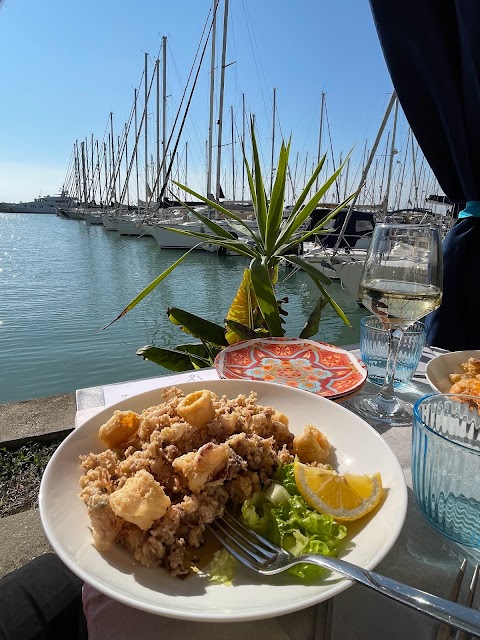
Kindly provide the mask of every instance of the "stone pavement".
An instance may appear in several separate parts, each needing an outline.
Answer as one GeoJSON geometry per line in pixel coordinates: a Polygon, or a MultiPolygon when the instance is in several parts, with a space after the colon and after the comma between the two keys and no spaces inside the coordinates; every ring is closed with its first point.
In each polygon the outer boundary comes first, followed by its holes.
{"type": "MultiPolygon", "coordinates": [[[[74,426],[76,406],[75,401],[75,394],[62,395],[8,404],[0,404],[0,448],[5,446],[15,448],[29,441],[51,441],[63,439],[74,426]]],[[[0,518],[0,577],[27,563],[34,558],[51,550],[42,528],[38,509],[31,509],[11,516],[0,518]]]]}

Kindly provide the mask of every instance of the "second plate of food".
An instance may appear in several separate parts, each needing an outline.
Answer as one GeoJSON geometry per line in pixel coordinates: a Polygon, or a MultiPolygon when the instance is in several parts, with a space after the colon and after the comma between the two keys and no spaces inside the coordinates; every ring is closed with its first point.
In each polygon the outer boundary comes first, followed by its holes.
{"type": "Polygon", "coordinates": [[[243,341],[222,350],[215,359],[215,366],[220,377],[231,379],[246,379],[276,383],[311,392],[317,395],[331,399],[335,399],[352,394],[360,389],[366,381],[367,373],[365,365],[354,355],[344,349],[325,343],[306,339],[288,338],[265,338],[243,341]]]}
{"type": "Polygon", "coordinates": [[[480,395],[480,379],[476,379],[476,375],[480,374],[480,350],[467,350],[463,351],[448,352],[438,356],[429,361],[426,367],[425,374],[430,385],[433,389],[442,393],[449,393],[453,385],[462,379],[466,382],[469,378],[473,382],[467,385],[473,385],[477,388],[454,389],[453,392],[464,393],[469,393],[472,395],[480,395]]]}

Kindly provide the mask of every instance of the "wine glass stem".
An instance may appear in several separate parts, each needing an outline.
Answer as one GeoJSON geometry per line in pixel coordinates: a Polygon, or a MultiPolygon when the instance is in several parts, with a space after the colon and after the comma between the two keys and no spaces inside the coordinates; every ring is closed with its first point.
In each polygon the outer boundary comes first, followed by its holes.
{"type": "Polygon", "coordinates": [[[385,378],[384,379],[383,385],[379,393],[383,400],[392,402],[394,399],[394,378],[399,348],[401,340],[403,335],[403,331],[397,327],[390,329],[389,333],[388,350],[385,378]]]}

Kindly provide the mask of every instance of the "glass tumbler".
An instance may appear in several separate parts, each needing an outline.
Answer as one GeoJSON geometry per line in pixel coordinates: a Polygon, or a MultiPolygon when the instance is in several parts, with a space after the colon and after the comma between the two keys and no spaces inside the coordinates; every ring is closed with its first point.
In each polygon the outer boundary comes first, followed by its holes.
{"type": "Polygon", "coordinates": [[[460,402],[458,394],[439,394],[425,397],[417,401],[414,408],[412,439],[412,475],[414,492],[422,513],[435,528],[449,538],[461,544],[480,547],[480,416],[479,411],[480,399],[463,396],[460,402]]]}
{"type": "MultiPolygon", "coordinates": [[[[385,376],[388,348],[389,331],[377,316],[367,316],[360,319],[360,348],[361,358],[367,367],[369,381],[382,386],[385,376]]],[[[426,335],[426,325],[422,322],[418,321],[404,330],[399,347],[394,377],[394,386],[410,382],[418,366],[425,343],[426,335]]]]}

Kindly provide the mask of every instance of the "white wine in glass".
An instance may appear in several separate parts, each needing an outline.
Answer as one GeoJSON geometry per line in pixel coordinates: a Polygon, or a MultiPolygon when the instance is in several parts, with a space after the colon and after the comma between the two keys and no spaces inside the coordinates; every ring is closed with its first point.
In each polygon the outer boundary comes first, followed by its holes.
{"type": "Polygon", "coordinates": [[[426,225],[386,224],[377,224],[375,228],[361,277],[359,297],[363,304],[380,319],[389,332],[389,348],[384,382],[381,391],[376,394],[363,393],[356,397],[354,403],[357,410],[366,417],[394,425],[400,425],[410,422],[412,414],[411,406],[394,395],[394,375],[398,350],[404,329],[427,315],[441,304],[442,294],[442,259],[441,232],[439,227],[426,225]]]}

